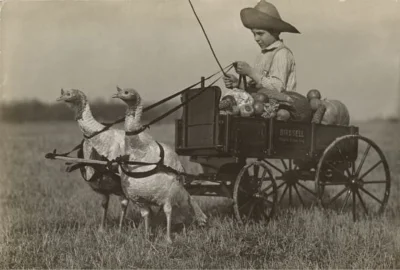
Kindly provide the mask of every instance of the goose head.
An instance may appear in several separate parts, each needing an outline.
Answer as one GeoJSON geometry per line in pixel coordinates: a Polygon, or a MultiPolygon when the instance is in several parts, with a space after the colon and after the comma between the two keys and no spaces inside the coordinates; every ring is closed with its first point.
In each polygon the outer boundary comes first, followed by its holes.
{"type": "Polygon", "coordinates": [[[141,98],[139,94],[135,89],[131,88],[127,88],[121,89],[121,88],[117,86],[117,93],[113,94],[112,98],[118,98],[125,102],[127,104],[131,106],[136,106],[140,104],[141,102],[141,98]]]}

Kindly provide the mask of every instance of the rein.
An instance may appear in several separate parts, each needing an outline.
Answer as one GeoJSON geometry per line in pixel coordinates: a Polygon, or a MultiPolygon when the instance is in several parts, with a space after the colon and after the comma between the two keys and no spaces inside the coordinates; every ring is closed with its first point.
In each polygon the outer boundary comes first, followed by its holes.
{"type": "Polygon", "coordinates": [[[190,5],[197,20],[204,34],[209,46],[214,57],[224,76],[228,76],[227,75],[224,71],[214,51],[210,41],[202,24],[195,10],[191,1],[192,0],[188,0],[190,5]]]}
{"type": "MultiPolygon", "coordinates": [[[[210,84],[197,93],[186,100],[186,101],[171,109],[165,113],[154,119],[147,124],[142,126],[141,128],[135,131],[130,131],[126,132],[126,135],[135,135],[139,134],[150,127],[153,124],[161,120],[177,110],[182,107],[186,105],[194,99],[200,95],[207,89],[216,83],[223,76],[220,76],[210,84]]],[[[75,170],[79,169],[81,173],[83,178],[87,181],[92,181],[102,173],[98,171],[98,167],[91,164],[79,163],[80,164],[75,164],[68,168],[66,172],[71,172],[75,170]],[[91,166],[95,171],[94,175],[89,179],[86,178],[86,172],[84,168],[86,166],[91,166]]],[[[83,158],[83,146],[84,140],[83,140],[71,150],[67,152],[59,154],[57,153],[55,148],[52,153],[46,154],[46,158],[53,158],[57,156],[63,157],[67,157],[73,152],[78,150],[77,156],[80,158],[83,158]]],[[[182,90],[147,107],[143,110],[144,112],[152,109],[179,95],[191,90],[193,88],[203,81],[200,81],[182,90]]],[[[114,125],[121,122],[125,121],[125,116],[111,123],[102,123],[105,127],[89,136],[84,136],[85,139],[90,139],[96,136],[109,129],[114,125]]],[[[157,164],[138,162],[129,161],[129,162],[125,164],[132,165],[155,165],[157,164]]],[[[160,165],[158,166],[162,166],[164,170],[174,173],[184,174],[175,170],[165,165],[160,165]]],[[[233,68],[234,64],[230,64],[223,69],[227,72],[233,68]]],[[[203,80],[208,80],[216,75],[222,71],[218,71],[203,80]]],[[[124,162],[123,158],[118,159],[120,160],[116,160],[117,163],[124,162]]]]}

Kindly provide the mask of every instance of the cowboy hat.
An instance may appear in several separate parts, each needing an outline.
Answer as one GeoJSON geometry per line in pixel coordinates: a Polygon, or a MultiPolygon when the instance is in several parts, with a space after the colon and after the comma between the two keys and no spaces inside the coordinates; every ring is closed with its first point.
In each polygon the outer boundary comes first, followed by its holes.
{"type": "Polygon", "coordinates": [[[245,8],[241,10],[240,14],[243,25],[247,28],[251,29],[255,29],[274,30],[280,32],[300,33],[295,27],[288,23],[282,20],[278,11],[274,5],[264,0],[260,0],[258,4],[253,8],[245,8]]]}

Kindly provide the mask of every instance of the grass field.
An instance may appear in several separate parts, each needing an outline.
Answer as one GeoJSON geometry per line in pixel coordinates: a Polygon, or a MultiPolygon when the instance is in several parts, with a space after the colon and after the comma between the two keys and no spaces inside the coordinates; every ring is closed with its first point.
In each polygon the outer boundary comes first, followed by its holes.
{"type": "MultiPolygon", "coordinates": [[[[130,206],[127,221],[121,234],[117,227],[119,212],[118,199],[112,197],[106,231],[102,232],[97,231],[101,214],[100,199],[80,177],[78,172],[66,173],[63,162],[44,159],[44,154],[56,148],[60,151],[68,150],[81,140],[81,135],[75,123],[25,124],[17,125],[1,124],[0,151],[2,159],[0,163],[0,268],[202,268],[400,268],[400,148],[399,123],[378,122],[360,123],[360,133],[372,139],[382,148],[391,168],[392,184],[389,202],[383,217],[353,222],[349,214],[338,214],[333,211],[322,211],[315,207],[309,208],[281,209],[271,223],[245,226],[239,226],[232,217],[224,199],[196,198],[211,219],[207,228],[190,227],[184,232],[173,234],[174,243],[168,246],[164,239],[164,225],[154,228],[154,240],[145,240],[143,227],[133,228],[131,222],[137,215],[134,207],[130,206]]],[[[150,131],[158,140],[173,144],[173,126],[165,125],[152,127],[150,131]]],[[[185,166],[193,173],[199,172],[199,168],[186,161],[185,166]]]]}

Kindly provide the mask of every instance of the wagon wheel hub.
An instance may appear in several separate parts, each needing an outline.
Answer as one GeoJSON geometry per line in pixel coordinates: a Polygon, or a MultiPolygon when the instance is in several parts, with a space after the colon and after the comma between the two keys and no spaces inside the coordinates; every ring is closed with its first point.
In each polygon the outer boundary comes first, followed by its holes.
{"type": "Polygon", "coordinates": [[[360,179],[356,177],[352,178],[350,178],[350,181],[348,186],[353,190],[355,191],[356,190],[364,186],[364,184],[363,180],[360,179]]]}
{"type": "Polygon", "coordinates": [[[297,171],[293,170],[290,170],[283,173],[282,177],[287,184],[290,185],[295,185],[298,181],[299,177],[297,171]]]}
{"type": "Polygon", "coordinates": [[[260,193],[256,193],[252,196],[257,199],[262,199],[263,197],[260,193]]]}

